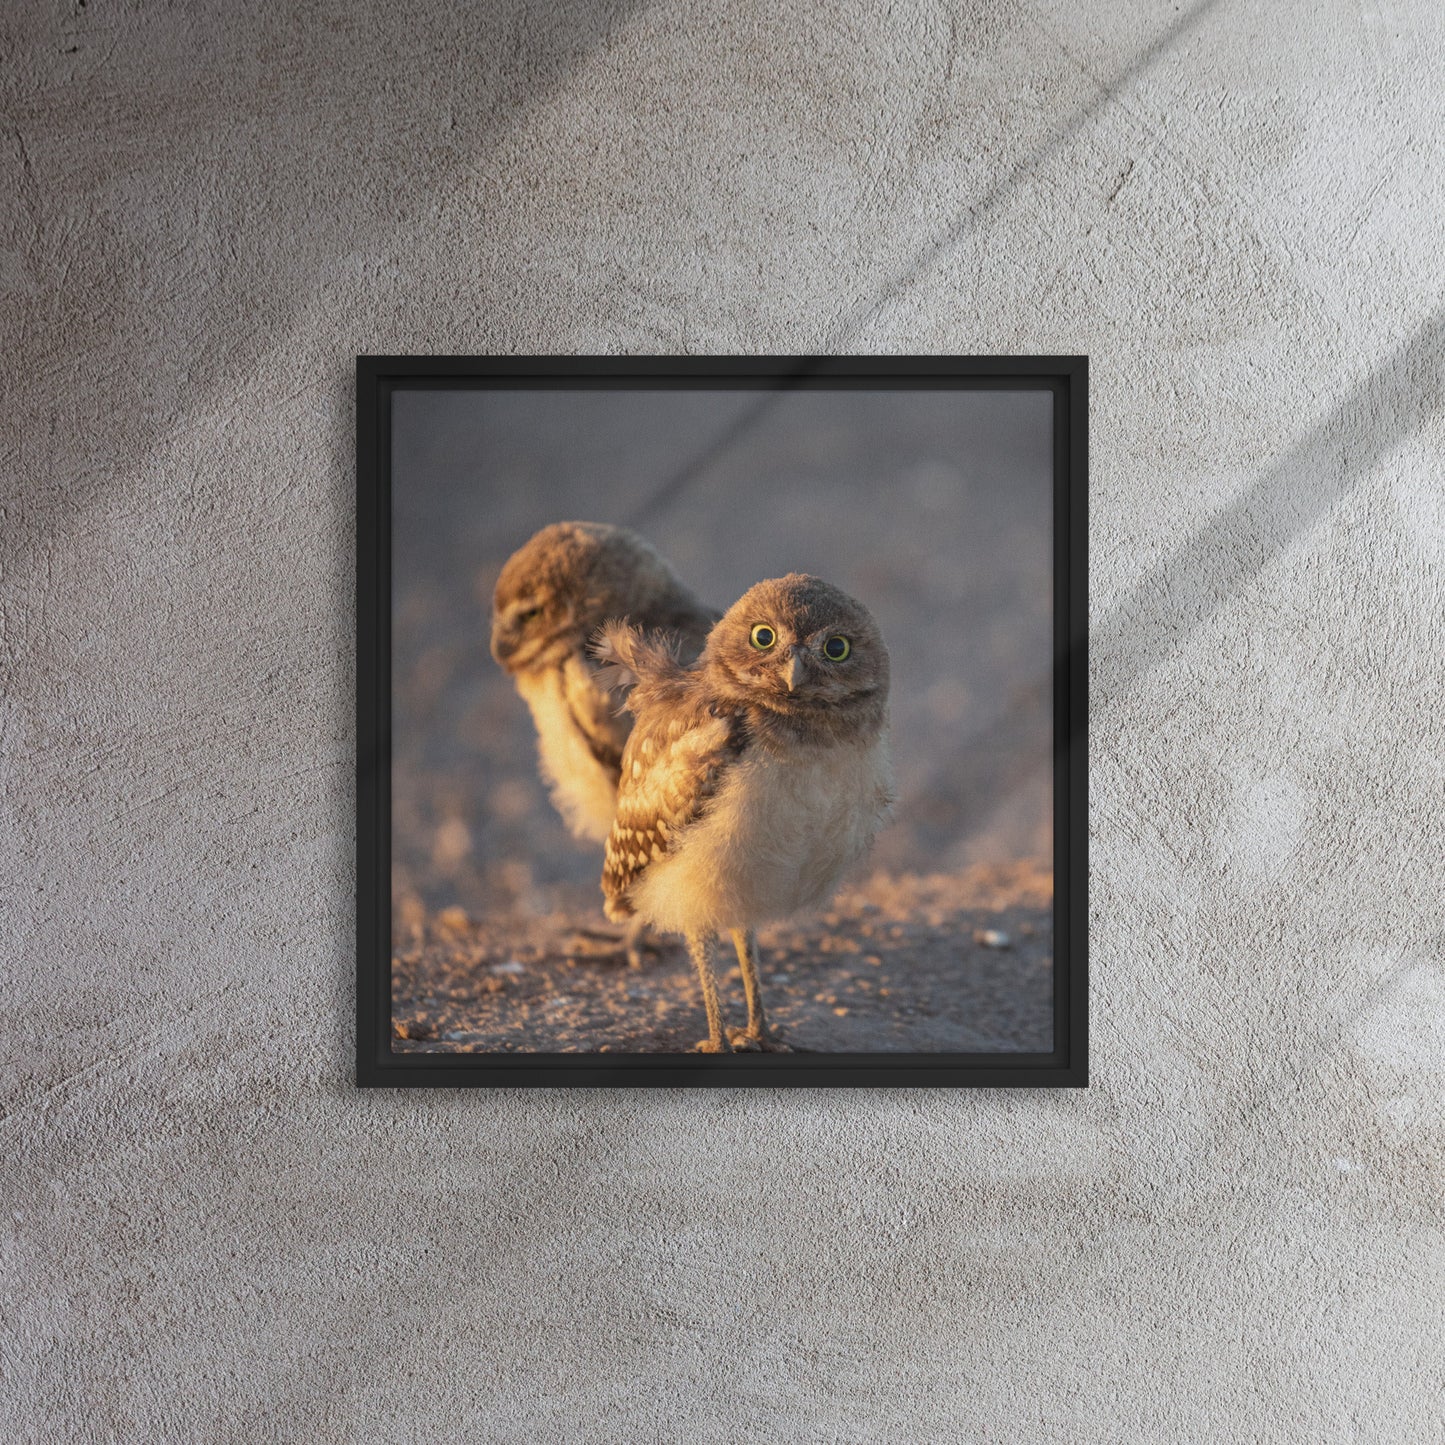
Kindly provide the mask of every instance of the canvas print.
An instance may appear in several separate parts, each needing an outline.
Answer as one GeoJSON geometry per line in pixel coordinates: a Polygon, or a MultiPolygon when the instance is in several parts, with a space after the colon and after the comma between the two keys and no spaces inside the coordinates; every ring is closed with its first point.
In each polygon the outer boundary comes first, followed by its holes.
{"type": "Polygon", "coordinates": [[[400,1059],[547,1055],[1044,1057],[1056,1052],[1056,394],[1047,386],[849,384],[533,384],[516,377],[475,385],[402,385],[389,395],[389,775],[387,1027],[390,1052],[400,1059]]]}

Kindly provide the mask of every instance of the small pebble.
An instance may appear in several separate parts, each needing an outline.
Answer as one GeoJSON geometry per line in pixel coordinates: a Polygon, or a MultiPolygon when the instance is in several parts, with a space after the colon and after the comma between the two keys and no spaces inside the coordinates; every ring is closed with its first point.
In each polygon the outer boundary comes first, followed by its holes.
{"type": "Polygon", "coordinates": [[[465,932],[469,925],[468,915],[461,907],[449,907],[440,911],[436,920],[438,928],[450,932],[465,932]]]}
{"type": "Polygon", "coordinates": [[[983,929],[975,931],[974,938],[975,943],[987,948],[996,949],[1005,949],[1009,947],[1011,942],[1010,936],[1001,930],[991,929],[983,929]]]}
{"type": "Polygon", "coordinates": [[[516,960],[507,960],[492,966],[493,973],[515,975],[525,973],[525,966],[516,960]]]}
{"type": "Polygon", "coordinates": [[[848,1015],[849,1011],[847,1007],[840,1006],[833,1009],[834,1014],[839,1017],[844,1017],[848,1015]]]}

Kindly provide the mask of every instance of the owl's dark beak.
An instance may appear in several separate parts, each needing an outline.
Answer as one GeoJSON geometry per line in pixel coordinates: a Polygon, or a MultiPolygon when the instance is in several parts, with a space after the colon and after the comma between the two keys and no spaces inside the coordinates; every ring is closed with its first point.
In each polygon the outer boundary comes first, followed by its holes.
{"type": "Polygon", "coordinates": [[[514,631],[506,627],[499,617],[493,621],[490,638],[490,651],[495,661],[505,669],[516,650],[519,639],[514,631]]]}
{"type": "Polygon", "coordinates": [[[795,649],[790,655],[783,675],[790,693],[796,690],[804,675],[804,667],[803,660],[795,649]]]}

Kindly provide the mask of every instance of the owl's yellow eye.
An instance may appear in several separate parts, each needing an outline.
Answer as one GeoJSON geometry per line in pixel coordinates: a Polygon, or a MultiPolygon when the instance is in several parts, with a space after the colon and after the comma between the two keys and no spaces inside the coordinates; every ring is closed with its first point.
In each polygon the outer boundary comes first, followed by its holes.
{"type": "Polygon", "coordinates": [[[758,650],[768,650],[774,646],[778,637],[774,628],[765,623],[758,623],[751,628],[750,639],[751,645],[758,650]]]}
{"type": "Polygon", "coordinates": [[[851,645],[847,638],[835,635],[829,638],[824,642],[822,651],[825,657],[834,662],[839,662],[847,659],[851,651],[851,645]]]}

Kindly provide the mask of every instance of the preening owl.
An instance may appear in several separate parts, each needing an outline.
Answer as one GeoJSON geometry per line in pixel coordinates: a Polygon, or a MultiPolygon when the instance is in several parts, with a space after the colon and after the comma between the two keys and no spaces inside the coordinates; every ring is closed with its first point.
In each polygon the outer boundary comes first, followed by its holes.
{"type": "Polygon", "coordinates": [[[617,699],[597,684],[597,667],[586,647],[602,623],[623,617],[644,632],[663,631],[674,637],[681,656],[695,658],[718,614],[698,601],[651,545],[627,529],[600,523],[562,522],[543,528],[506,561],[493,591],[490,650],[530,709],[537,734],[540,766],[553,802],[575,837],[605,841],[612,823],[621,760],[632,719],[617,712],[617,699]]]}
{"type": "Polygon", "coordinates": [[[622,756],[615,820],[608,838],[602,884],[609,918],[633,918],[685,935],[698,972],[710,1031],[701,1051],[773,1047],[758,986],[756,925],[824,902],[871,845],[895,797],[888,743],[889,658],[879,628],[864,605],[816,577],[794,574],[754,585],[715,625],[696,664],[685,668],[666,645],[622,624],[604,628],[594,651],[612,667],[603,680],[630,689],[627,706],[636,719],[622,756]],[[711,938],[728,932],[739,957],[748,1010],[747,1028],[724,1031],[711,958],[711,938]]]}

